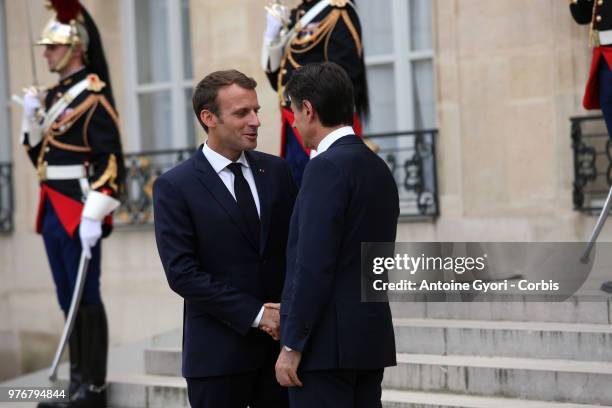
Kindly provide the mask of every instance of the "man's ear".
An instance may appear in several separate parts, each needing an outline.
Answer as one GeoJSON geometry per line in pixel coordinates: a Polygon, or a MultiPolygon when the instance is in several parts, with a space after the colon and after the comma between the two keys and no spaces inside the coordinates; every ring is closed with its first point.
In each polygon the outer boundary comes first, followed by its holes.
{"type": "Polygon", "coordinates": [[[217,124],[217,119],[216,115],[212,113],[212,112],[205,109],[204,109],[200,111],[200,120],[209,128],[215,128],[217,124]]]}
{"type": "Polygon", "coordinates": [[[316,113],[313,106],[311,102],[307,100],[303,100],[302,108],[306,117],[311,121],[315,119],[316,113]]]}

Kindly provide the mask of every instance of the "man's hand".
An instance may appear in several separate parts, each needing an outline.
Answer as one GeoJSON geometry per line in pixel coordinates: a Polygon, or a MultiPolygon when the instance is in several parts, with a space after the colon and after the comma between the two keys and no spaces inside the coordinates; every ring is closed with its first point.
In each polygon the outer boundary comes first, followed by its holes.
{"type": "Polygon", "coordinates": [[[266,18],[266,29],[264,35],[265,40],[269,43],[273,41],[279,34],[283,25],[283,23],[279,17],[268,11],[266,18]]]}
{"type": "Polygon", "coordinates": [[[23,99],[24,113],[30,120],[36,120],[36,116],[37,112],[41,107],[41,102],[38,95],[32,92],[26,92],[23,99]]]}
{"type": "Polygon", "coordinates": [[[82,246],[82,249],[85,253],[87,258],[91,259],[91,248],[93,248],[102,235],[101,221],[95,220],[89,218],[83,217],[81,220],[79,228],[79,234],[82,246]]]}
{"type": "Polygon", "coordinates": [[[297,369],[301,361],[302,353],[297,351],[289,351],[284,347],[282,347],[280,354],[277,360],[275,368],[276,372],[276,379],[281,386],[288,387],[295,387],[293,386],[302,387],[303,385],[297,375],[297,369]]]}
{"type": "Polygon", "coordinates": [[[265,303],[264,306],[264,312],[259,324],[259,328],[269,334],[274,340],[278,341],[280,338],[280,304],[276,303],[265,303]]]}

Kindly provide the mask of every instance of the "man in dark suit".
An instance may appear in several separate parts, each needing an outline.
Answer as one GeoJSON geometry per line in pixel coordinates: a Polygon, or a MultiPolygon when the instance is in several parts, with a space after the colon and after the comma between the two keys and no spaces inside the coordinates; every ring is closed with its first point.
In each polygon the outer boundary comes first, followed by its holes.
{"type": "Polygon", "coordinates": [[[288,266],[281,304],[281,351],[276,366],[276,376],[281,385],[288,387],[291,408],[314,407],[381,407],[381,384],[384,367],[395,365],[395,345],[391,315],[388,302],[366,303],[361,301],[361,242],[395,242],[399,205],[397,187],[387,165],[356,136],[351,126],[354,108],[352,83],[344,70],[334,63],[308,64],[294,72],[286,90],[295,117],[294,124],[308,145],[318,153],[306,168],[291,220],[287,254],[288,266]]]}
{"type": "Polygon", "coordinates": [[[156,180],[153,190],[157,247],[170,287],[184,299],[183,352],[183,374],[187,381],[190,406],[201,408],[286,407],[287,394],[274,380],[274,365],[279,349],[278,337],[279,309],[279,302],[285,271],[285,255],[289,220],[296,192],[288,167],[282,159],[255,151],[259,121],[256,82],[237,70],[213,72],[203,79],[194,90],[193,103],[195,113],[208,135],[208,141],[199,148],[192,158],[165,173],[156,180]]]}

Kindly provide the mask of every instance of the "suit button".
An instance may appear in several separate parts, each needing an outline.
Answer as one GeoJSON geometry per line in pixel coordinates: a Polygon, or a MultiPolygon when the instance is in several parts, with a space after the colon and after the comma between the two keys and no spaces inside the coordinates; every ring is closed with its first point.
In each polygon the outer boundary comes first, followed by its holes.
{"type": "Polygon", "coordinates": [[[50,152],[51,148],[50,150],[50,147],[46,147],[45,150],[46,153],[50,152]]]}
{"type": "Polygon", "coordinates": [[[304,337],[308,335],[310,332],[310,328],[306,327],[307,328],[304,328],[302,333],[304,337]]]}
{"type": "Polygon", "coordinates": [[[597,4],[600,6],[603,5],[603,0],[598,0],[597,4]]]}
{"type": "Polygon", "coordinates": [[[602,18],[601,15],[597,15],[596,17],[596,21],[599,22],[601,22],[602,18]]]}

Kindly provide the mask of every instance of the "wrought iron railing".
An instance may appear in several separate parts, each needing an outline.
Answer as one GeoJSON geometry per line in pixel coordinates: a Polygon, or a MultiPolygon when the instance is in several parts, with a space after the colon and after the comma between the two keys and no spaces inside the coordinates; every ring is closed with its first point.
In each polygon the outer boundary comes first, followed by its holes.
{"type": "MultiPolygon", "coordinates": [[[[400,132],[366,135],[366,139],[378,149],[378,153],[388,164],[397,183],[400,200],[400,217],[406,219],[436,218],[439,214],[436,166],[436,142],[437,130],[425,130],[421,131],[400,132]]],[[[115,221],[119,225],[145,225],[153,222],[152,197],[152,187],[155,180],[159,175],[192,155],[196,148],[174,150],[152,151],[127,154],[125,158],[126,168],[126,188],[122,197],[122,204],[116,213],[115,221]]]]}
{"type": "Polygon", "coordinates": [[[575,210],[594,215],[600,213],[612,181],[612,146],[602,116],[582,116],[571,118],[571,133],[574,162],[573,203],[575,210]]]}
{"type": "Polygon", "coordinates": [[[125,154],[126,178],[125,189],[121,198],[122,204],[115,214],[115,222],[119,225],[139,225],[148,224],[153,221],[152,196],[153,183],[158,176],[191,156],[196,148],[188,148],[184,149],[149,151],[125,154]]]}
{"type": "Polygon", "coordinates": [[[435,219],[439,214],[438,186],[436,164],[436,145],[437,129],[366,135],[366,139],[372,142],[381,149],[377,152],[388,164],[397,183],[400,201],[400,219],[421,219],[426,218],[435,219]]]}
{"type": "Polygon", "coordinates": [[[0,233],[8,233],[13,231],[14,224],[13,215],[14,206],[13,189],[12,163],[0,162],[0,233]]]}

